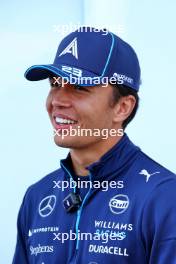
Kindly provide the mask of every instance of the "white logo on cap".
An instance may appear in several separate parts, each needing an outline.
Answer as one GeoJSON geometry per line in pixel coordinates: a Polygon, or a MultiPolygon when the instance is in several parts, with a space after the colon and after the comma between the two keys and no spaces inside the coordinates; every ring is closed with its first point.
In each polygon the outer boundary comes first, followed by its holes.
{"type": "Polygon", "coordinates": [[[66,53],[70,53],[77,59],[78,59],[78,55],[77,42],[77,38],[74,38],[72,42],[63,50],[59,56],[65,55],[66,53]]]}
{"type": "Polygon", "coordinates": [[[82,70],[81,70],[77,68],[67,66],[63,65],[62,66],[62,71],[63,71],[76,76],[78,77],[82,77],[82,70]]]}

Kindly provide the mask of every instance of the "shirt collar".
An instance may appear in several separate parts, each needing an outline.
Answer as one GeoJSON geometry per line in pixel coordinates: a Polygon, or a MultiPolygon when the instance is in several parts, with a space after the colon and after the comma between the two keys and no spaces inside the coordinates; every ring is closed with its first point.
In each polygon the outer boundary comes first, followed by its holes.
{"type": "MultiPolygon", "coordinates": [[[[97,161],[86,167],[90,172],[92,180],[97,180],[102,181],[106,179],[107,180],[111,180],[116,176],[126,170],[133,161],[138,153],[140,149],[132,143],[126,134],[124,134],[124,136],[108,151],[97,161]]],[[[70,153],[69,153],[66,159],[61,160],[61,166],[66,173],[70,175],[72,178],[73,173],[73,169],[71,160],[70,153]]]]}

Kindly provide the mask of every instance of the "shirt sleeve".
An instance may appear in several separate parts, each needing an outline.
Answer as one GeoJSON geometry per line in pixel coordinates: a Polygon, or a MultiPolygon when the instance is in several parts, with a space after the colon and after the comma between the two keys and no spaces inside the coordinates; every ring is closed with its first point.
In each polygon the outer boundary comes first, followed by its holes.
{"type": "Polygon", "coordinates": [[[165,264],[167,263],[172,264],[176,264],[176,179],[172,180],[169,180],[162,183],[153,191],[144,208],[142,226],[142,231],[144,243],[145,248],[148,261],[149,264],[165,264]]]}
{"type": "Polygon", "coordinates": [[[18,214],[17,225],[17,239],[15,251],[13,259],[12,264],[29,264],[27,256],[26,244],[25,237],[26,235],[25,230],[26,220],[25,222],[26,214],[25,205],[27,200],[27,196],[29,189],[28,189],[23,199],[23,201],[18,214]]]}

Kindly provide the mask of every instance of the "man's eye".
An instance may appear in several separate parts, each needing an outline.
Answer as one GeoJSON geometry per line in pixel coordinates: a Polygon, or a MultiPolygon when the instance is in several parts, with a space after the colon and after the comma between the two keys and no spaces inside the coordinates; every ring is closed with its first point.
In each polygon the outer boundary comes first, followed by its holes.
{"type": "Polygon", "coordinates": [[[74,86],[75,90],[77,90],[89,92],[89,89],[83,86],[76,85],[74,86]]]}
{"type": "Polygon", "coordinates": [[[58,88],[62,86],[62,84],[58,82],[54,81],[51,83],[51,87],[53,88],[54,87],[58,87],[58,88]]]}

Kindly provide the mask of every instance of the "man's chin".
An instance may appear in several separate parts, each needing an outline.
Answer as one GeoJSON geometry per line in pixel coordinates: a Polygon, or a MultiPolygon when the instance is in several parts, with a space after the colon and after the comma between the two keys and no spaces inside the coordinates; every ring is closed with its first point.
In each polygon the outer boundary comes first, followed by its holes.
{"type": "Polygon", "coordinates": [[[63,138],[63,137],[57,135],[54,137],[54,141],[56,145],[63,148],[76,149],[80,149],[88,147],[88,146],[93,144],[97,141],[96,140],[92,140],[93,138],[91,137],[89,138],[85,137],[87,138],[81,137],[71,137],[67,136],[63,138]]]}
{"type": "Polygon", "coordinates": [[[62,136],[55,136],[54,139],[55,144],[60,147],[65,148],[71,148],[71,147],[73,144],[73,139],[71,140],[65,137],[65,138],[60,137],[62,136]]]}
{"type": "Polygon", "coordinates": [[[80,138],[65,136],[64,138],[60,136],[55,135],[57,136],[54,137],[54,141],[57,146],[64,148],[70,148],[70,149],[74,148],[78,148],[82,146],[83,144],[84,146],[84,142],[81,142],[80,138]]]}

